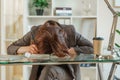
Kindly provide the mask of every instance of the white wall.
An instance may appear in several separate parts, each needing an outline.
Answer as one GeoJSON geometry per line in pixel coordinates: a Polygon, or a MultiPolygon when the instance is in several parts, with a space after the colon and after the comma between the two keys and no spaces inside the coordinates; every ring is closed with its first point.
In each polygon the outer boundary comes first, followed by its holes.
{"type": "Polygon", "coordinates": [[[108,40],[110,32],[112,21],[112,15],[105,3],[104,0],[97,0],[99,1],[99,5],[98,10],[99,11],[98,14],[98,23],[97,21],[98,25],[97,32],[97,36],[100,36],[104,38],[103,44],[105,45],[103,46],[107,46],[108,44],[108,40]]]}
{"type": "MultiPolygon", "coordinates": [[[[98,25],[97,32],[97,36],[100,36],[104,38],[103,45],[105,47],[109,46],[108,45],[110,33],[112,25],[112,22],[113,16],[111,12],[108,8],[104,1],[105,0],[97,0],[99,1],[99,5],[98,10],[99,11],[98,14],[98,25]]],[[[119,28],[120,30],[120,21],[118,18],[118,23],[117,30],[119,28]]],[[[108,0],[112,6],[113,6],[113,0],[108,0]]],[[[113,8],[117,11],[120,11],[120,8],[113,8]]],[[[114,39],[118,41],[120,38],[118,39],[119,36],[116,34],[117,35],[117,39],[114,39]]]]}

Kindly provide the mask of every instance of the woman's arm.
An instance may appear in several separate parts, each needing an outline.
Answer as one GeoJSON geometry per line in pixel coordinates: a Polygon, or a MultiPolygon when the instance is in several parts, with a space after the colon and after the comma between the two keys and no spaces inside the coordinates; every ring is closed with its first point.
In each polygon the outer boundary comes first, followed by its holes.
{"type": "Polygon", "coordinates": [[[40,26],[34,26],[30,29],[32,30],[30,31],[20,39],[14,42],[9,46],[8,45],[7,52],[8,54],[13,55],[14,55],[27,52],[32,53],[37,53],[38,51],[38,50],[34,43],[33,44],[35,34],[39,27],[40,26]]]}
{"type": "Polygon", "coordinates": [[[13,55],[17,54],[18,49],[21,47],[25,47],[30,45],[31,35],[31,31],[29,32],[24,36],[20,39],[14,42],[10,45],[8,46],[7,51],[8,54],[13,55]]]}
{"type": "Polygon", "coordinates": [[[37,53],[37,49],[35,45],[33,44],[31,44],[32,38],[31,39],[32,33],[31,31],[29,32],[20,39],[14,42],[10,45],[8,46],[7,51],[8,54],[13,55],[27,52],[33,53],[37,53]]]}
{"type": "Polygon", "coordinates": [[[74,47],[73,47],[77,53],[81,53],[92,54],[93,52],[93,44],[88,40],[78,33],[75,33],[76,45],[78,46],[74,47]]]}

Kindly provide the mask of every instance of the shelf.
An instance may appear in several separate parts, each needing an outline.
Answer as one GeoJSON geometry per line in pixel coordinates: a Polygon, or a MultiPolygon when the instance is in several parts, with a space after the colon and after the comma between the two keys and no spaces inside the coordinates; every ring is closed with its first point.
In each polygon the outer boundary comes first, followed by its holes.
{"type": "Polygon", "coordinates": [[[71,16],[29,16],[26,18],[71,18],[71,16]]]}
{"type": "Polygon", "coordinates": [[[72,16],[72,18],[85,18],[88,19],[86,18],[92,19],[96,19],[98,17],[96,16],[72,16]]]}
{"type": "Polygon", "coordinates": [[[27,18],[94,18],[94,19],[98,17],[96,16],[27,16],[27,18]]]}

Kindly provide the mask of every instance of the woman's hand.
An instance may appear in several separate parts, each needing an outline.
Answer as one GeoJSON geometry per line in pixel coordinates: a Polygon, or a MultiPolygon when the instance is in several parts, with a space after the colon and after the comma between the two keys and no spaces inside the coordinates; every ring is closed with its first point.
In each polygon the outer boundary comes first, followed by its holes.
{"type": "Polygon", "coordinates": [[[73,49],[75,48],[70,47],[72,48],[68,49],[69,55],[74,58],[74,56],[75,58],[77,54],[75,50],[73,49]]]}
{"type": "Polygon", "coordinates": [[[28,52],[32,54],[38,53],[38,49],[37,49],[36,45],[32,44],[30,46],[26,46],[20,47],[17,51],[18,55],[20,53],[24,53],[28,52]]]}

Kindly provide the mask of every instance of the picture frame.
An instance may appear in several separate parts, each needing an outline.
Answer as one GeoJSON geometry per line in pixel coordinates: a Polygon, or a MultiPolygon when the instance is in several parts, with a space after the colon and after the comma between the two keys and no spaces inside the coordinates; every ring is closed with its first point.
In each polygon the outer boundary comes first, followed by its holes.
{"type": "Polygon", "coordinates": [[[113,0],[113,7],[118,8],[120,8],[120,0],[113,0]]]}

